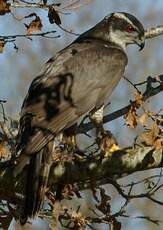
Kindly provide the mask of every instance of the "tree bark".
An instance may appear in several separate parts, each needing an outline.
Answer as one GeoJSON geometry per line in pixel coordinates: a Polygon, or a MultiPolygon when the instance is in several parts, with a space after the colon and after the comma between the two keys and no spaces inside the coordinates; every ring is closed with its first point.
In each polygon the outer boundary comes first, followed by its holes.
{"type": "MultiPolygon", "coordinates": [[[[163,165],[163,149],[157,150],[151,147],[139,147],[135,148],[129,148],[121,149],[102,159],[99,159],[99,157],[92,157],[92,159],[86,159],[82,158],[77,160],[68,162],[60,163],[56,166],[55,161],[52,166],[50,175],[49,180],[49,184],[50,188],[53,184],[54,191],[58,183],[69,184],[73,184],[75,183],[78,189],[82,190],[91,188],[92,184],[97,185],[102,185],[106,184],[115,179],[121,178],[128,175],[132,174],[133,172],[140,171],[162,167],[163,165]]],[[[12,172],[13,166],[11,162],[7,162],[4,168],[0,164],[0,196],[2,200],[8,200],[8,202],[17,203],[21,202],[23,197],[23,189],[25,182],[25,169],[18,182],[14,177],[12,172]]]]}

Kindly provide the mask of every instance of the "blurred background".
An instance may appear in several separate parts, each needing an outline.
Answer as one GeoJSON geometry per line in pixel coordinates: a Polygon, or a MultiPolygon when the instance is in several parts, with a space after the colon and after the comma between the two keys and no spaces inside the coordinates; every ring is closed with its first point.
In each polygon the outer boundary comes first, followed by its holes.
{"type": "MultiPolygon", "coordinates": [[[[17,39],[16,43],[19,49],[16,53],[11,43],[7,44],[2,54],[0,54],[0,99],[7,100],[5,107],[6,113],[13,118],[18,119],[21,106],[28,89],[30,83],[34,77],[38,74],[43,63],[45,62],[59,50],[63,48],[74,40],[76,36],[62,31],[55,25],[50,24],[47,17],[47,11],[43,10],[27,9],[15,9],[14,14],[21,16],[35,11],[42,19],[43,27],[42,31],[56,30],[58,34],[62,35],[61,38],[55,39],[34,38],[32,42],[27,39],[17,39]]],[[[62,21],[62,26],[67,29],[77,33],[81,33],[93,26],[109,13],[114,12],[123,11],[128,12],[136,16],[143,23],[145,28],[148,28],[163,24],[163,19],[162,15],[163,9],[163,2],[160,0],[155,1],[151,0],[146,1],[138,0],[115,0],[92,0],[89,5],[85,5],[77,10],[71,10],[69,15],[60,14],[62,21]]],[[[126,76],[134,83],[142,82],[149,76],[155,76],[159,74],[163,74],[163,36],[148,40],[145,49],[139,53],[137,47],[130,46],[127,50],[129,61],[126,71],[126,76]]],[[[123,230],[138,229],[147,230],[151,230],[155,229],[159,230],[163,229],[163,223],[158,226],[146,220],[134,218],[136,216],[149,216],[154,219],[162,220],[163,207],[155,204],[145,199],[132,201],[126,211],[133,217],[118,219],[121,221],[123,230]]],[[[111,105],[104,111],[107,113],[114,111],[128,104],[130,99],[133,99],[134,93],[133,88],[123,78],[110,99],[111,105]]],[[[104,126],[112,130],[121,146],[131,146],[134,138],[139,131],[138,127],[136,131],[125,127],[123,118],[120,118],[104,126]]],[[[0,18],[0,27],[1,35],[21,34],[26,32],[23,24],[13,18],[11,13],[0,18]]],[[[105,186],[112,199],[112,213],[118,210],[124,201],[120,199],[116,191],[110,186],[105,186]]],[[[163,95],[159,94],[146,103],[146,107],[152,111],[158,112],[162,105],[163,95]]],[[[143,178],[157,172],[155,169],[144,173],[136,173],[132,176],[124,178],[118,181],[123,184],[143,178]]],[[[83,209],[85,213],[89,212],[88,208],[93,202],[90,192],[85,192],[83,209]]],[[[36,229],[48,229],[47,225],[42,224],[38,226],[36,222],[36,229]]],[[[95,229],[108,229],[108,226],[98,226],[95,229]]],[[[66,5],[72,1],[54,1],[61,2],[66,5]]],[[[138,187],[139,192],[144,191],[144,188],[138,187]]],[[[76,205],[81,201],[75,200],[76,205]]],[[[161,194],[157,196],[161,198],[161,194]]],[[[15,228],[12,225],[11,229],[15,228]]]]}

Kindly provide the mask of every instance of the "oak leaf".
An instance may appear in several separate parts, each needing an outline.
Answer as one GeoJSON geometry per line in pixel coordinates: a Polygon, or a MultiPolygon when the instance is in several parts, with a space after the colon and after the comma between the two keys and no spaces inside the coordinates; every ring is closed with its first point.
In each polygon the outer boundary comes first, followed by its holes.
{"type": "Polygon", "coordinates": [[[2,144],[0,144],[0,159],[8,159],[10,157],[10,153],[9,150],[6,145],[2,144]]]}
{"type": "Polygon", "coordinates": [[[24,25],[26,26],[27,30],[27,35],[30,35],[34,32],[40,31],[41,30],[43,25],[42,24],[40,17],[36,15],[36,18],[32,21],[31,21],[29,25],[25,24],[24,25]]]}
{"type": "Polygon", "coordinates": [[[137,92],[135,94],[134,92],[135,102],[135,106],[138,108],[143,105],[143,98],[142,94],[141,94],[137,92]]]}
{"type": "Polygon", "coordinates": [[[160,129],[156,123],[157,122],[153,122],[150,129],[143,131],[140,135],[140,137],[146,145],[150,145],[150,146],[154,145],[155,147],[155,142],[156,142],[156,146],[158,146],[159,142],[158,144],[156,141],[159,137],[160,131],[160,129]]]}
{"type": "Polygon", "coordinates": [[[11,155],[10,151],[9,150],[7,145],[8,141],[8,138],[6,134],[4,134],[1,141],[0,146],[0,159],[6,159],[10,157],[11,155]]]}
{"type": "Polygon", "coordinates": [[[137,118],[136,109],[134,105],[131,105],[131,107],[128,113],[124,116],[126,125],[130,127],[131,128],[135,128],[137,125],[137,118]]]}
{"type": "Polygon", "coordinates": [[[8,3],[7,4],[7,0],[0,0],[0,15],[5,15],[5,14],[10,12],[10,5],[12,4],[8,3]]]}
{"type": "Polygon", "coordinates": [[[154,146],[156,150],[160,150],[163,149],[163,138],[159,138],[155,140],[157,141],[154,142],[154,146]]]}
{"type": "Polygon", "coordinates": [[[147,121],[148,117],[147,113],[145,113],[141,115],[138,120],[139,122],[142,126],[146,126],[147,125],[147,121]]]}

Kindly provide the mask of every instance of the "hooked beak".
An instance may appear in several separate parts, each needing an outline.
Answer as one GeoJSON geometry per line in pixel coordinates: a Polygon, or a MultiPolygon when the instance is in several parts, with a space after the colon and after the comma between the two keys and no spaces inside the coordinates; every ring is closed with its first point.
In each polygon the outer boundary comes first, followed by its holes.
{"type": "Polygon", "coordinates": [[[145,44],[145,39],[144,35],[142,36],[140,36],[139,40],[136,41],[136,44],[140,47],[139,51],[140,51],[144,48],[145,44]]]}

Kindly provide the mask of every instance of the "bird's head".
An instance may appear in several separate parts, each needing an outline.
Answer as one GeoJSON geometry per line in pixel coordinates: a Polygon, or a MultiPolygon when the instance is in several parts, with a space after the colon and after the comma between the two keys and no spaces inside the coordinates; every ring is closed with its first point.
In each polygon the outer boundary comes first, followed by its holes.
{"type": "Polygon", "coordinates": [[[141,51],[144,47],[145,43],[145,38],[143,25],[140,22],[136,17],[130,14],[122,12],[118,12],[120,13],[112,13],[109,17],[105,17],[106,22],[106,24],[108,20],[109,28],[109,37],[110,41],[115,43],[119,45],[123,48],[127,48],[125,47],[129,44],[137,44],[140,48],[141,51]]]}
{"type": "Polygon", "coordinates": [[[128,13],[120,12],[116,13],[113,13],[107,16],[99,23],[93,28],[85,33],[84,33],[82,37],[93,37],[110,42],[114,43],[124,49],[125,49],[128,44],[137,44],[140,48],[140,50],[142,50],[145,44],[145,38],[143,25],[140,22],[136,17],[128,13]]]}

